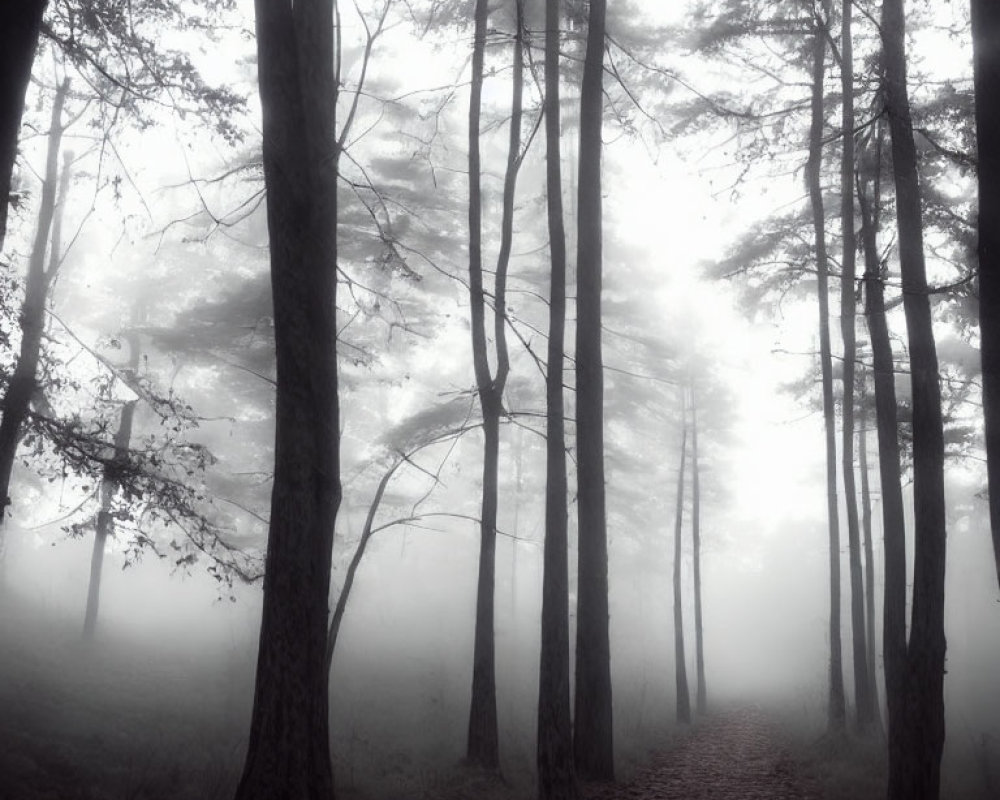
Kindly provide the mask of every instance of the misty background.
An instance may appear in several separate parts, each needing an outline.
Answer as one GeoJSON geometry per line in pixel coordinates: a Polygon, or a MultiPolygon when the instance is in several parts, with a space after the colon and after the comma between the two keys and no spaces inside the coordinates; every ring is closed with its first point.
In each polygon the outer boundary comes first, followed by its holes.
{"type": "MultiPolygon", "coordinates": [[[[176,51],[217,95],[189,93],[183,79],[153,100],[121,101],[89,63],[42,39],[29,89],[6,244],[0,362],[9,376],[18,357],[20,305],[36,227],[55,91],[67,79],[62,151],[72,175],[55,212],[63,218],[60,264],[47,298],[36,414],[79,430],[110,461],[121,407],[136,400],[132,439],[155,478],[109,500],[115,529],[104,546],[96,633],[82,638],[104,474],[43,422],[30,429],[17,452],[0,565],[0,798],[85,797],[219,797],[231,795],[246,747],[253,693],[274,438],[274,346],[251,3],[181,4],[190,23],[144,34],[171,58],[176,51]]],[[[636,2],[609,11],[609,27],[636,52],[653,52],[660,32],[674,81],[631,64],[609,90],[605,140],[605,407],[611,639],[616,761],[623,777],[686,733],[676,721],[671,577],[684,383],[698,383],[701,481],[701,572],[706,680],[712,710],[758,705],[780,715],[803,748],[820,736],[826,723],[830,642],[823,421],[819,397],[814,279],[773,290],[733,264],[749,264],[746,239],[803,199],[804,117],[791,116],[770,157],[748,127],[691,110],[700,97],[716,94],[753,105],[762,75],[691,46],[692,5],[636,2]]],[[[431,18],[399,2],[342,9],[345,85],[356,87],[366,66],[340,186],[338,331],[344,496],[334,537],[333,608],[381,480],[397,459],[349,596],[330,676],[331,746],[338,789],[348,797],[435,796],[464,754],[472,665],[482,447],[469,338],[464,170],[470,34],[462,3],[431,18]]],[[[501,433],[495,629],[501,772],[521,792],[534,787],[544,512],[544,354],[547,277],[544,153],[540,139],[527,150],[519,180],[510,281],[511,369],[501,433]]],[[[1000,602],[990,541],[978,383],[953,400],[955,426],[968,431],[945,465],[948,514],[945,797],[986,797],[1000,785],[1000,602]]],[[[915,25],[913,61],[926,84],[970,91],[971,45],[963,10],[928,6],[915,25]]],[[[500,44],[488,56],[483,132],[486,264],[497,256],[510,80],[500,44]]],[[[567,66],[563,126],[571,284],[578,79],[567,66]]],[[[935,332],[959,372],[978,359],[976,335],[957,314],[941,313],[935,332]]],[[[877,596],[881,597],[881,517],[877,457],[870,457],[877,596]]],[[[972,190],[967,175],[936,174],[965,214],[972,190]]],[[[694,628],[690,540],[684,538],[684,626],[694,628]]],[[[932,270],[946,280],[953,253],[942,233],[932,270]]],[[[576,528],[573,428],[570,424],[570,532],[576,528]]],[[[71,2],[51,2],[52,29],[69,24],[71,2]]],[[[575,545],[570,535],[570,627],[575,626],[575,545]]],[[[846,577],[841,609],[847,654],[850,619],[846,577]]],[[[881,601],[877,601],[876,662],[881,665],[881,601]]],[[[541,88],[531,83],[527,102],[536,118],[541,88]]],[[[911,474],[904,470],[904,501],[912,508],[911,474]]],[[[898,310],[891,320],[898,345],[904,327],[898,310]]],[[[354,99],[345,91],[339,112],[344,120],[354,99]]],[[[849,571],[846,536],[842,534],[842,575],[849,571]]],[[[789,62],[787,82],[806,80],[789,62]]]]}

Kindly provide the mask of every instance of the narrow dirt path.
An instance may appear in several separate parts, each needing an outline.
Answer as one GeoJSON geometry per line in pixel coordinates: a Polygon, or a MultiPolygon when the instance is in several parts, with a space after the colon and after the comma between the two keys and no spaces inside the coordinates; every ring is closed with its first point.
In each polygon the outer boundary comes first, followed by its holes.
{"type": "Polygon", "coordinates": [[[779,735],[764,713],[753,709],[743,709],[706,720],[681,746],[661,755],[626,784],[604,787],[588,796],[588,800],[730,800],[822,800],[822,793],[814,782],[804,776],[782,747],[779,735]]]}

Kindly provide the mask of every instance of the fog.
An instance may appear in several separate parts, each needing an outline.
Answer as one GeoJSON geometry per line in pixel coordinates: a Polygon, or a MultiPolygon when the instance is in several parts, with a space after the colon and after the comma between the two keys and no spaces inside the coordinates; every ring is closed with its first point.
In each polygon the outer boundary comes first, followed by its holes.
{"type": "MultiPolygon", "coordinates": [[[[99,637],[92,643],[81,642],[82,599],[86,596],[90,542],[44,531],[23,531],[8,557],[2,618],[3,736],[10,743],[0,767],[6,780],[26,797],[62,796],[71,782],[144,797],[226,797],[238,775],[250,712],[261,595],[257,587],[236,586],[220,593],[218,584],[196,568],[186,571],[150,555],[123,569],[124,555],[111,548],[103,580],[99,637]]],[[[433,529],[387,529],[372,543],[352,591],[331,674],[331,744],[338,786],[347,797],[431,796],[442,787],[465,753],[477,540],[469,524],[433,529]]],[[[776,518],[763,531],[731,530],[707,547],[703,566],[706,676],[712,710],[753,705],[780,715],[802,741],[815,741],[824,731],[828,660],[825,596],[828,579],[822,518],[776,518]]],[[[1000,621],[989,545],[984,534],[982,507],[973,506],[978,518],[965,517],[950,526],[948,588],[947,745],[944,766],[948,797],[986,797],[998,756],[1000,621]]],[[[616,754],[623,779],[644,763],[650,752],[669,746],[686,729],[674,722],[673,631],[669,594],[670,532],[651,525],[648,549],[637,558],[634,546],[612,547],[610,582],[616,754]]],[[[496,639],[498,699],[503,775],[525,795],[532,791],[537,691],[541,565],[538,541],[516,542],[500,541],[498,552],[496,639]]],[[[537,529],[537,519],[522,522],[526,531],[537,529]]]]}
{"type": "MultiPolygon", "coordinates": [[[[28,334],[30,264],[49,261],[38,350],[0,532],[0,800],[211,800],[234,797],[250,750],[255,693],[275,675],[257,670],[269,534],[280,521],[308,516],[273,499],[278,388],[289,388],[275,361],[277,330],[252,3],[136,1],[139,39],[108,50],[126,28],[116,4],[84,4],[78,26],[76,2],[51,0],[25,98],[0,280],[0,386],[6,415],[28,334]],[[67,182],[44,222],[50,119],[61,132],[67,182]]],[[[846,724],[831,723],[830,559],[817,274],[805,189],[809,121],[803,39],[728,30],[723,9],[635,0],[610,11],[602,158],[604,455],[615,781],[642,797],[648,772],[681,763],[734,721],[770,749],[763,771],[806,785],[787,797],[865,800],[886,797],[885,545],[871,346],[857,277],[857,308],[840,309],[840,256],[831,270],[832,396],[839,521],[840,621],[846,724]],[[875,680],[878,721],[856,730],[848,502],[843,484],[844,348],[836,330],[842,311],[854,314],[859,342],[853,473],[870,478],[875,680]],[[698,692],[696,595],[701,604],[707,708],[680,722],[673,577],[676,513],[680,512],[680,603],[689,696],[698,692]],[[700,498],[692,493],[695,424],[700,498]],[[683,441],[687,481],[677,495],[683,441]]],[[[484,418],[473,365],[470,312],[467,131],[472,38],[469,3],[360,4],[338,20],[339,167],[336,332],[341,500],[334,530],[329,611],[348,598],[329,673],[329,749],[338,797],[348,800],[524,800],[537,796],[541,622],[546,526],[546,383],[550,272],[541,86],[542,4],[527,2],[529,64],[505,313],[510,372],[501,399],[493,623],[499,769],[467,764],[483,491],[484,418]]],[[[975,276],[969,21],[965,7],[912,12],[913,108],[927,140],[920,149],[928,261],[943,394],[947,531],[942,798],[984,800],[1000,797],[1000,593],[990,535],[975,276]]],[[[570,698],[576,657],[579,469],[575,334],[582,33],[586,15],[578,8],[564,30],[562,162],[569,277],[564,418],[567,436],[570,698]]],[[[480,127],[486,283],[498,274],[510,111],[512,3],[492,4],[480,127]]],[[[893,198],[877,235],[895,369],[907,557],[907,625],[914,592],[914,425],[893,198]]],[[[829,251],[839,251],[839,57],[827,56],[822,179],[829,251]]],[[[871,15],[856,27],[857,69],[881,58],[871,15]]],[[[583,797],[615,798],[617,787],[586,784],[583,797]]],[[[487,330],[488,365],[498,365],[496,329],[487,330]]],[[[874,105],[875,76],[856,90],[874,105]]],[[[494,285],[484,291],[487,318],[495,313],[494,285]]],[[[753,757],[723,753],[724,770],[753,757]]]]}

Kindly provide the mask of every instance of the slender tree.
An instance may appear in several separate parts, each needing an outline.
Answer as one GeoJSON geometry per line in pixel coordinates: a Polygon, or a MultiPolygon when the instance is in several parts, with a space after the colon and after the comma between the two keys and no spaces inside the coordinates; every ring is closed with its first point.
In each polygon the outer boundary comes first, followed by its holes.
{"type": "MultiPolygon", "coordinates": [[[[521,128],[523,99],[523,36],[520,27],[515,34],[512,101],[509,148],[504,182],[500,248],[496,265],[493,298],[496,371],[491,375],[486,329],[486,296],[483,277],[480,130],[484,60],[489,11],[486,0],[477,0],[474,13],[474,37],[468,135],[469,151],[469,285],[473,360],[477,390],[483,415],[484,445],[481,515],[481,530],[473,661],[473,675],[468,732],[467,757],[470,762],[494,769],[499,766],[499,760],[494,638],[496,541],[500,417],[503,412],[502,398],[509,371],[509,356],[506,341],[506,285],[513,235],[513,218],[517,176],[521,162],[521,128]]],[[[523,14],[518,4],[518,27],[523,14]]]]}
{"type": "Polygon", "coordinates": [[[255,0],[259,84],[263,121],[263,163],[266,189],[277,369],[275,459],[254,701],[246,760],[236,800],[329,800],[334,794],[329,748],[328,685],[325,656],[332,543],[335,519],[341,498],[336,350],[336,274],[337,228],[334,48],[332,0],[255,0]]]}
{"type": "Polygon", "coordinates": [[[474,371],[484,420],[484,451],[480,524],[481,528],[473,659],[473,673],[467,743],[467,757],[470,762],[493,768],[499,765],[497,708],[495,674],[494,602],[499,435],[499,426],[490,424],[499,416],[500,396],[492,391],[492,380],[486,358],[485,305],[482,268],[480,127],[484,53],[487,33],[488,7],[486,0],[476,0],[474,15],[474,36],[468,136],[469,154],[469,284],[472,325],[474,371]]]}
{"type": "Polygon", "coordinates": [[[688,684],[683,622],[683,611],[681,578],[682,534],[687,436],[686,414],[682,404],[682,434],[680,446],[680,457],[677,484],[674,536],[673,571],[672,581],[675,664],[676,713],[677,721],[681,723],[691,723],[690,693],[688,684]]]}
{"type": "Polygon", "coordinates": [[[602,274],[602,225],[601,170],[603,93],[603,57],[605,42],[606,0],[590,0],[587,37],[581,92],[578,195],[576,368],[578,472],[578,592],[574,734],[575,763],[581,778],[611,780],[614,775],[608,591],[608,564],[604,466],[602,325],[601,302],[602,274]]]}
{"type": "Polygon", "coordinates": [[[389,482],[397,470],[412,455],[411,451],[393,462],[381,478],[369,508],[357,546],[347,569],[342,587],[332,614],[327,635],[325,655],[325,668],[328,674],[331,669],[341,626],[356,575],[370,540],[374,533],[374,520],[389,482]]]}
{"type": "Polygon", "coordinates": [[[914,546],[913,594],[904,701],[896,707],[904,713],[890,734],[901,738],[895,755],[890,743],[889,800],[937,800],[940,793],[940,766],[945,734],[943,687],[946,645],[944,627],[946,536],[943,429],[938,365],[927,282],[923,243],[921,196],[906,77],[905,18],[903,0],[883,0],[881,26],[884,62],[884,98],[892,145],[892,161],[897,213],[898,245],[910,362],[913,420],[914,546]]]}
{"type": "Polygon", "coordinates": [[[545,81],[546,197],[551,267],[546,385],[546,494],[537,747],[538,791],[539,800],[572,800],[577,797],[573,752],[570,694],[568,538],[567,482],[563,383],[566,304],[566,249],[562,197],[559,70],[560,20],[560,0],[545,0],[545,81]]]}
{"type": "Polygon", "coordinates": [[[861,497],[863,545],[865,560],[865,613],[866,647],[869,689],[873,707],[873,720],[878,730],[883,732],[878,694],[876,655],[876,614],[875,571],[872,517],[872,507],[868,455],[868,432],[869,416],[866,374],[862,371],[858,384],[860,388],[859,407],[858,456],[861,479],[861,497]]]}
{"type": "Polygon", "coordinates": [[[57,190],[59,182],[59,155],[63,133],[62,113],[69,88],[69,79],[64,79],[56,89],[51,115],[45,171],[41,195],[37,227],[30,255],[20,322],[22,334],[18,360],[3,400],[3,416],[0,422],[0,522],[11,502],[9,496],[11,473],[22,431],[36,387],[36,378],[45,319],[45,306],[49,288],[60,263],[60,254],[54,252],[47,269],[46,258],[56,210],[57,190]]]}
{"type": "Polygon", "coordinates": [[[835,428],[831,347],[829,325],[829,273],[825,229],[825,215],[821,182],[824,114],[824,86],[827,37],[829,33],[829,5],[824,3],[822,11],[818,11],[814,21],[810,135],[809,140],[809,155],[806,172],[813,217],[819,315],[819,328],[823,407],[825,427],[830,584],[830,609],[829,628],[830,650],[828,710],[828,722],[831,730],[842,730],[846,716],[842,666],[840,599],[840,581],[839,518],[837,494],[835,428]]]}
{"type": "Polygon", "coordinates": [[[899,764],[905,701],[904,684],[906,672],[906,567],[904,511],[901,483],[901,464],[898,434],[898,409],[895,391],[895,368],[885,309],[883,266],[879,257],[877,242],[882,126],[878,123],[864,157],[860,161],[857,182],[864,260],[865,311],[872,347],[879,471],[882,505],[884,556],[883,650],[888,718],[887,723],[890,764],[899,764]]]}
{"type": "MultiPolygon", "coordinates": [[[[114,496],[120,487],[119,474],[128,458],[137,398],[133,398],[121,406],[118,427],[114,437],[112,461],[104,466],[99,492],[100,505],[97,516],[94,542],[93,547],[83,630],[83,637],[86,641],[94,638],[99,607],[103,561],[107,538],[113,534],[114,526],[111,508],[114,496]]],[[[128,376],[134,378],[138,369],[140,356],[138,336],[130,331],[124,336],[129,346],[128,376]]]]}
{"type": "Polygon", "coordinates": [[[842,153],[841,168],[841,225],[843,246],[841,277],[841,311],[840,320],[843,345],[842,440],[842,466],[848,537],[854,689],[857,729],[863,732],[871,727],[874,716],[874,704],[868,670],[867,641],[865,627],[864,586],[854,464],[855,413],[854,409],[856,342],[855,313],[856,249],[854,191],[855,157],[854,134],[854,76],[853,61],[852,0],[843,0],[841,20],[842,153]]]}
{"type": "Polygon", "coordinates": [[[989,0],[971,0],[976,108],[979,196],[978,241],[980,322],[983,378],[983,398],[991,527],[998,582],[1000,586],[1000,100],[996,96],[996,87],[1000,85],[1000,5],[989,0]]]}
{"type": "Polygon", "coordinates": [[[692,533],[694,608],[696,662],[696,710],[699,715],[705,715],[707,711],[707,692],[704,661],[701,565],[700,469],[699,464],[697,406],[696,390],[693,382],[690,390],[692,443],[691,452],[692,496],[692,533]]]}
{"type": "MultiPolygon", "coordinates": [[[[5,0],[0,6],[0,254],[3,249],[6,233],[12,177],[25,98],[37,47],[41,20],[48,0],[5,0]]],[[[0,508],[0,523],[4,513],[0,508]]]]}

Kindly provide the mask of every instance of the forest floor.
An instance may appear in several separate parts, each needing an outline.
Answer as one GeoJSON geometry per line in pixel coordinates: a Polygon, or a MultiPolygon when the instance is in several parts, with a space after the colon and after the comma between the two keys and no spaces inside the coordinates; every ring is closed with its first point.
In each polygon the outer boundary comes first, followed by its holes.
{"type": "MultiPolygon", "coordinates": [[[[799,721],[788,721],[774,711],[751,705],[714,713],[688,727],[678,729],[668,742],[617,784],[583,784],[581,800],[809,800],[881,800],[884,796],[884,762],[881,743],[874,739],[865,740],[817,735],[813,729],[804,730],[799,721]]],[[[446,781],[421,795],[422,799],[457,800],[533,800],[532,791],[517,791],[491,776],[469,770],[458,770],[446,781]]]]}
{"type": "Polygon", "coordinates": [[[769,716],[757,708],[745,708],[711,717],[702,723],[676,748],[660,754],[626,784],[595,788],[587,793],[588,800],[698,800],[702,798],[718,800],[822,800],[824,794],[819,781],[807,774],[803,764],[793,758],[782,733],[769,716]]]}
{"type": "MultiPolygon", "coordinates": [[[[107,637],[92,647],[81,644],[76,619],[70,624],[36,613],[30,624],[15,619],[9,602],[0,607],[0,800],[223,800],[230,798],[240,771],[249,719],[245,701],[252,691],[251,663],[236,665],[169,646],[140,646],[125,638],[107,637]]],[[[584,787],[584,800],[756,800],[880,800],[884,795],[884,745],[880,739],[830,738],[796,714],[783,716],[770,708],[746,707],[718,711],[690,726],[671,727],[621,760],[619,784],[584,787]]],[[[431,765],[404,750],[380,748],[369,770],[335,746],[340,800],[533,800],[535,794],[529,758],[505,781],[445,759],[431,765]]],[[[996,797],[991,778],[971,761],[952,761],[942,793],[951,800],[979,800],[996,797]]]]}

